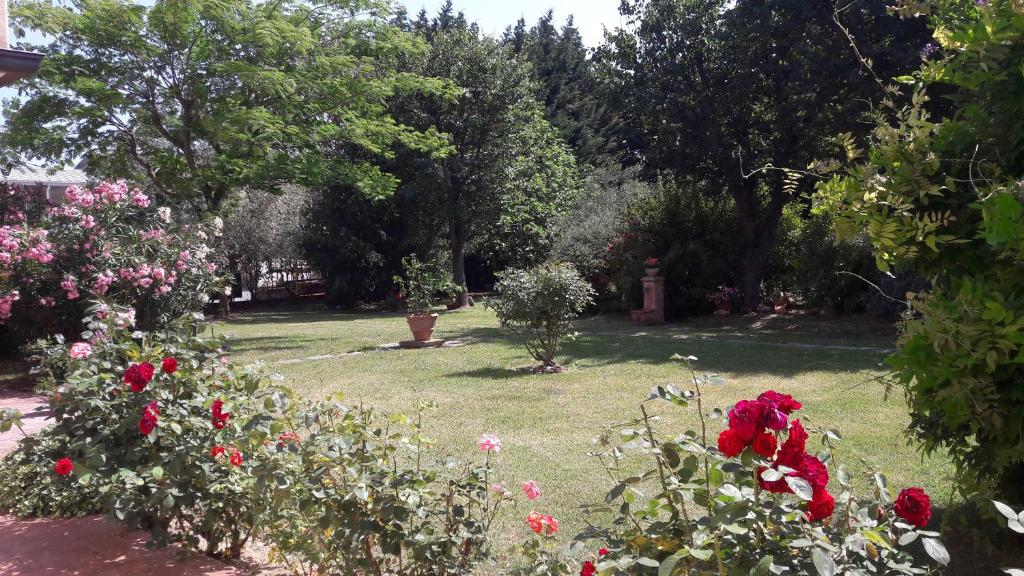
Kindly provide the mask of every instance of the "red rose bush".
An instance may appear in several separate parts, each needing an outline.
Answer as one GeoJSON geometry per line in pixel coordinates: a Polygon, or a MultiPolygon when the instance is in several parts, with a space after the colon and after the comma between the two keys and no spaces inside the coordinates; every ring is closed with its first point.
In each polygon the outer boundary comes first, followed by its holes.
{"type": "MultiPolygon", "coordinates": [[[[0,462],[0,508],[21,516],[107,513],[132,527],[148,527],[155,545],[177,542],[213,556],[235,558],[251,538],[260,538],[274,549],[272,560],[306,573],[383,574],[410,576],[468,573],[490,554],[486,535],[499,509],[514,498],[498,481],[496,459],[502,443],[493,433],[480,436],[481,464],[459,467],[432,460],[422,426],[426,403],[413,416],[378,414],[368,408],[347,406],[338,399],[315,403],[300,403],[259,366],[237,366],[226,360],[223,340],[193,336],[201,332],[190,316],[163,332],[141,332],[122,319],[130,310],[104,301],[93,304],[83,339],[94,341],[87,353],[57,337],[43,363],[55,425],[21,440],[19,448],[0,462]]],[[[550,537],[558,531],[558,520],[548,514],[524,514],[529,525],[550,537]]],[[[0,429],[21,426],[17,414],[0,413],[0,429]]],[[[541,499],[542,489],[535,482],[524,482],[526,498],[541,499]]]]}
{"type": "Polygon", "coordinates": [[[804,406],[790,395],[768,390],[753,399],[739,401],[727,411],[707,411],[703,398],[707,388],[723,381],[717,376],[698,376],[690,366],[694,358],[672,357],[686,366],[693,390],[681,390],[674,386],[656,387],[641,406],[639,418],[609,426],[596,440],[596,456],[616,481],[602,504],[584,507],[596,522],[568,546],[558,545],[550,535],[535,536],[518,549],[524,561],[517,574],[579,574],[583,576],[733,574],[789,574],[814,576],[838,574],[923,574],[950,560],[937,534],[925,529],[931,517],[930,500],[921,488],[906,488],[896,495],[881,474],[872,475],[875,498],[864,500],[857,497],[849,475],[833,458],[833,446],[841,437],[837,431],[806,428],[797,414],[804,406]],[[700,429],[664,439],[655,432],[658,419],[650,414],[649,402],[666,401],[679,407],[696,406],[700,429]],[[646,472],[636,473],[636,467],[623,462],[630,452],[640,452],[653,463],[646,472]],[[811,452],[811,435],[820,433],[821,450],[811,452]],[[933,567],[920,566],[918,558],[931,556],[933,567]],[[725,426],[716,435],[717,420],[725,426]]]}

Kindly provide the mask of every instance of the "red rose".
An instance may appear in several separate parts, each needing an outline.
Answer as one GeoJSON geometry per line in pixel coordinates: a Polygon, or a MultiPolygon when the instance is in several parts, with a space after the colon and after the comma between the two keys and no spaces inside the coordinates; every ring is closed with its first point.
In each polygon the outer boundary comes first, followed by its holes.
{"type": "Polygon", "coordinates": [[[823,489],[829,483],[829,475],[826,466],[815,456],[805,454],[797,468],[798,473],[797,475],[805,479],[814,489],[823,489]]]}
{"type": "Polygon", "coordinates": [[[580,576],[593,576],[597,574],[597,570],[593,562],[588,560],[583,563],[582,568],[580,572],[580,576]]]}
{"type": "Polygon", "coordinates": [[[901,490],[895,502],[894,509],[896,514],[910,523],[918,527],[924,527],[929,523],[932,514],[931,512],[930,497],[920,488],[916,487],[912,487],[901,490]]]}
{"type": "Polygon", "coordinates": [[[761,394],[757,399],[772,406],[779,411],[787,415],[802,408],[802,404],[794,399],[791,395],[783,394],[770,390],[761,394]]]}
{"type": "Polygon", "coordinates": [[[138,393],[143,391],[152,379],[155,369],[153,365],[148,362],[144,362],[140,364],[132,363],[125,372],[123,376],[123,381],[130,386],[132,391],[138,393]]]}
{"type": "Polygon", "coordinates": [[[729,421],[729,428],[734,431],[745,445],[749,445],[752,441],[757,432],[762,431],[764,426],[762,422],[766,405],[758,401],[742,400],[735,405],[728,415],[729,421]]]}
{"type": "Polygon", "coordinates": [[[144,436],[148,436],[158,426],[158,416],[160,412],[156,402],[152,402],[147,405],[139,422],[138,426],[140,433],[144,436]]]}
{"type": "Polygon", "coordinates": [[[815,490],[812,500],[808,503],[807,510],[807,517],[810,522],[814,522],[826,519],[832,515],[835,505],[832,495],[822,488],[815,490]]]}
{"type": "Polygon", "coordinates": [[[172,374],[176,372],[178,368],[178,364],[177,360],[173,357],[167,357],[162,360],[161,370],[166,374],[172,374]]]}
{"type": "Polygon", "coordinates": [[[745,444],[734,430],[730,428],[721,432],[718,438],[718,449],[726,456],[731,458],[740,454],[745,447],[745,444]]]}
{"type": "Polygon", "coordinates": [[[225,448],[220,445],[216,445],[211,448],[211,456],[215,458],[221,456],[225,455],[225,448]]]}
{"type": "Polygon", "coordinates": [[[211,421],[215,428],[222,429],[225,427],[227,420],[231,417],[231,413],[223,413],[223,401],[217,400],[211,405],[211,421]]]}
{"type": "Polygon", "coordinates": [[[243,462],[243,457],[241,451],[234,451],[230,457],[230,463],[234,466],[240,466],[243,462]]]}
{"type": "Polygon", "coordinates": [[[599,557],[602,557],[608,554],[609,554],[609,550],[606,548],[602,548],[598,550],[598,553],[599,557]]]}
{"type": "Polygon", "coordinates": [[[752,446],[754,451],[763,457],[768,458],[772,457],[775,453],[777,446],[777,441],[775,435],[770,433],[760,432],[754,439],[752,446]]]}
{"type": "Polygon", "coordinates": [[[787,439],[783,444],[776,459],[776,464],[792,468],[797,469],[801,462],[805,453],[806,443],[808,436],[800,421],[795,419],[790,426],[789,433],[787,439]]]}
{"type": "Polygon", "coordinates": [[[58,460],[55,464],[54,469],[55,473],[61,476],[69,476],[72,472],[74,468],[74,465],[70,458],[65,457],[58,460]]]}
{"type": "MultiPolygon", "coordinates": [[[[762,466],[757,469],[757,475],[759,486],[766,491],[779,494],[791,492],[791,490],[783,477],[777,480],[768,481],[763,478],[762,473],[769,468],[762,466]]],[[[772,469],[776,469],[776,465],[772,465],[772,469]]]]}

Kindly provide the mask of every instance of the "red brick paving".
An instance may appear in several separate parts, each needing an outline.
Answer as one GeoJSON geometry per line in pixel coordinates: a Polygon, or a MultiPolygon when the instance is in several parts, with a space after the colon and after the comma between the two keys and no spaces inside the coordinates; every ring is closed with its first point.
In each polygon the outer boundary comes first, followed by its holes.
{"type": "MultiPolygon", "coordinates": [[[[99,516],[69,519],[18,519],[8,516],[0,516],[0,576],[72,575],[77,576],[240,576],[243,572],[233,567],[210,559],[193,557],[185,561],[179,561],[181,550],[175,547],[154,550],[144,547],[149,536],[144,532],[127,530],[99,516]]],[[[36,433],[52,422],[45,398],[24,392],[0,391],[0,408],[15,408],[22,412],[25,433],[36,433]]],[[[0,435],[0,457],[13,450],[23,433],[16,428],[0,435]]]]}

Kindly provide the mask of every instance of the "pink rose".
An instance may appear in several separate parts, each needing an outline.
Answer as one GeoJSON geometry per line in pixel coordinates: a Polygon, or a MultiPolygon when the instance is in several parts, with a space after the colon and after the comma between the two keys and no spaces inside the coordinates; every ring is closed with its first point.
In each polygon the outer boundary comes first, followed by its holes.
{"type": "Polygon", "coordinates": [[[522,489],[527,498],[532,501],[536,499],[541,495],[541,491],[539,487],[535,481],[530,480],[523,483],[522,485],[522,489]]]}
{"type": "Polygon", "coordinates": [[[83,342],[75,342],[70,348],[70,357],[76,359],[84,359],[90,356],[92,349],[89,343],[83,342]]]}
{"type": "Polygon", "coordinates": [[[501,440],[496,436],[492,434],[484,434],[479,439],[477,443],[479,449],[484,452],[493,452],[498,453],[501,449],[501,440]]]}

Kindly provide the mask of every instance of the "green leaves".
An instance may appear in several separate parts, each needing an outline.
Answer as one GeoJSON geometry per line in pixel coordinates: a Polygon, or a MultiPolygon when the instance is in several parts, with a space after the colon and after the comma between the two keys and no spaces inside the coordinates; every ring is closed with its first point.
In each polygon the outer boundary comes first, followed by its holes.
{"type": "Polygon", "coordinates": [[[811,558],[814,566],[819,576],[835,576],[837,568],[834,561],[829,554],[820,548],[816,547],[811,550],[811,558]]]}
{"type": "Polygon", "coordinates": [[[935,538],[923,538],[922,541],[924,548],[928,555],[937,562],[945,566],[949,564],[950,558],[949,554],[941,541],[935,538]]]}

